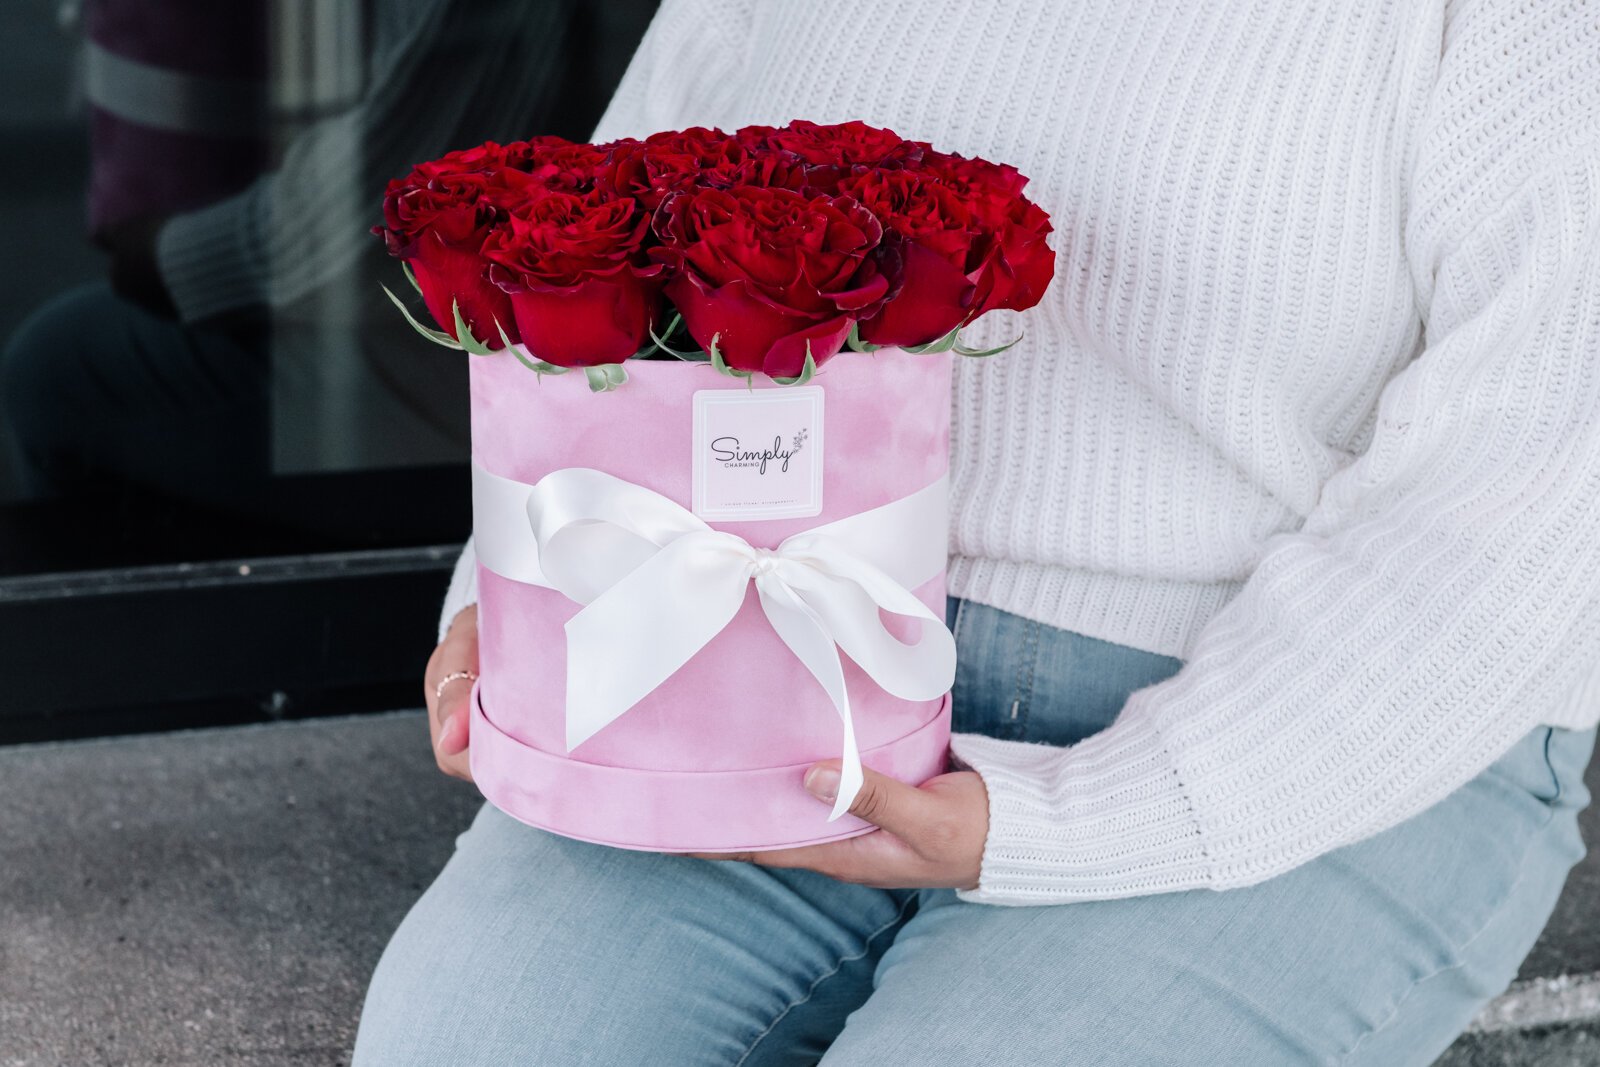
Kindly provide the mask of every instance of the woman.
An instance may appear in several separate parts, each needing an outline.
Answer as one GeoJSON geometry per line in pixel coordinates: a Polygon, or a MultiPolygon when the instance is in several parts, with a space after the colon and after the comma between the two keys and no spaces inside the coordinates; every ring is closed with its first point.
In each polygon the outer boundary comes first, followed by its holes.
{"type": "MultiPolygon", "coordinates": [[[[956,370],[950,622],[958,640],[953,771],[918,789],[874,777],[854,809],[884,829],[847,842],[726,862],[610,850],[541,834],[486,808],[391,943],[373,981],[357,1046],[357,1064],[1164,1063],[1427,1065],[1516,972],[1583,848],[1575,825],[1600,705],[1600,27],[1593,2],[1326,0],[1224,5],[1111,0],[1005,2],[668,0],[643,43],[595,139],[687,126],[860,119],[964,153],[1015,163],[1057,222],[1058,278],[1012,354],[956,370]]],[[[466,774],[466,678],[476,659],[470,553],[459,570],[428,676],[435,748],[444,769],[466,774]]],[[[835,774],[825,763],[806,777],[822,803],[835,774]]]]}

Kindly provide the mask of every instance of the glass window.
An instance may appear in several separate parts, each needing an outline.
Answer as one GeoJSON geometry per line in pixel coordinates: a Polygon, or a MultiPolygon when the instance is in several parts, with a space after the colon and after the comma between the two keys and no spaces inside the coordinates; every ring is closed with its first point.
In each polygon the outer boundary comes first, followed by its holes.
{"type": "Polygon", "coordinates": [[[553,133],[585,140],[653,12],[654,2],[495,0],[11,0],[0,14],[0,140],[12,165],[0,214],[11,244],[0,270],[0,575],[459,542],[468,532],[465,362],[411,336],[379,288],[402,277],[368,229],[378,220],[383,185],[415,162],[475,143],[553,133]]]}
{"type": "Polygon", "coordinates": [[[470,525],[466,357],[441,351],[411,334],[379,288],[406,284],[371,230],[388,180],[451,149],[548,133],[586,140],[655,10],[650,0],[6,0],[0,15],[0,150],[9,165],[0,216],[9,254],[0,259],[0,675],[10,682],[0,706],[0,742],[413,705],[446,576],[470,525]]]}

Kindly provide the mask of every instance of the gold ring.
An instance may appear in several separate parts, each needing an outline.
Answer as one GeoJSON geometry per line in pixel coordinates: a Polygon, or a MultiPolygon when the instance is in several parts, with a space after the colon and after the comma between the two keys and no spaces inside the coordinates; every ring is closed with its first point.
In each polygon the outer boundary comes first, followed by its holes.
{"type": "Polygon", "coordinates": [[[441,699],[445,687],[452,682],[462,680],[476,681],[479,677],[476,672],[469,670],[459,670],[448,674],[440,680],[435,689],[435,696],[436,702],[441,699]]]}

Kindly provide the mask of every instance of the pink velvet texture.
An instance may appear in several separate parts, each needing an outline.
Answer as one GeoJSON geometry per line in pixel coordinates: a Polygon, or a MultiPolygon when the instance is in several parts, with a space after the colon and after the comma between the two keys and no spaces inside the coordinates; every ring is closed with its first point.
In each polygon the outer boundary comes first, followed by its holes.
{"type": "MultiPolygon", "coordinates": [[[[872,828],[850,815],[828,823],[828,806],[803,791],[802,776],[812,762],[841,754],[841,721],[824,691],[771,629],[752,585],[734,622],[644,700],[568,754],[565,742],[566,645],[563,626],[581,607],[554,590],[509,580],[479,566],[481,679],[475,692],[471,742],[473,776],[490,802],[521,821],[567,836],[627,848],[673,851],[723,851],[784,847],[852,836],[872,828]]],[[[626,479],[691,508],[693,396],[700,390],[784,389],[764,380],[746,384],[699,365],[669,361],[629,361],[629,381],[612,393],[594,394],[580,373],[541,378],[504,353],[472,359],[473,458],[488,472],[531,484],[558,468],[589,467],[626,479]]],[[[774,548],[787,536],[903,498],[943,478],[948,464],[950,358],[884,351],[872,356],[843,353],[825,366],[810,383],[824,391],[822,511],[812,517],[710,522],[760,547],[774,548]]],[[[908,781],[919,782],[944,770],[949,730],[949,698],[917,702],[891,697],[846,657],[844,667],[864,764],[908,781]]],[[[944,618],[943,575],[914,590],[936,616],[944,618]]],[[[945,538],[943,526],[916,535],[945,538]]]]}

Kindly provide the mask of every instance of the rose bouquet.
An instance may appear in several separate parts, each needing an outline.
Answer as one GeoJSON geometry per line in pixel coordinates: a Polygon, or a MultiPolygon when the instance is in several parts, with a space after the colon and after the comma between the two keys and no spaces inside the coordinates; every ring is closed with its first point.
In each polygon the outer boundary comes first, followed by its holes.
{"type": "Polygon", "coordinates": [[[917,782],[943,770],[955,649],[943,622],[950,355],[990,356],[961,342],[961,330],[987,311],[1036,305],[1054,273],[1047,215],[1021,193],[1026,181],[1013,167],[949,154],[858,122],[829,126],[797,121],[782,128],[693,129],[591,146],[549,137],[452,153],[389,184],[380,234],[404,265],[437,329],[425,326],[390,292],[411,325],[434,342],[487,358],[472,361],[474,515],[479,572],[480,678],[472,699],[472,771],[488,799],[518,819],[571,836],[625,847],[701,851],[777,847],[848,836],[871,828],[845,813],[866,765],[917,782]],[[842,786],[828,826],[800,782],[811,761],[842,754],[842,786]],[[596,393],[629,385],[607,404],[543,379],[577,369],[596,393]]]}
{"type": "Polygon", "coordinates": [[[586,367],[597,390],[626,380],[619,367],[630,359],[663,355],[706,361],[732,375],[762,374],[786,384],[806,379],[843,349],[867,353],[881,347],[979,354],[959,344],[959,329],[992,309],[1024,310],[1037,303],[1054,272],[1047,214],[1021,194],[1025,181],[1013,167],[952,155],[858,122],[829,126],[797,121],[783,128],[748,127],[731,134],[700,128],[590,146],[548,137],[503,146],[491,143],[420,165],[387,188],[381,233],[392,254],[406,263],[438,330],[410,321],[431,340],[478,354],[509,348],[531,368],[546,373],[586,367]]]}

